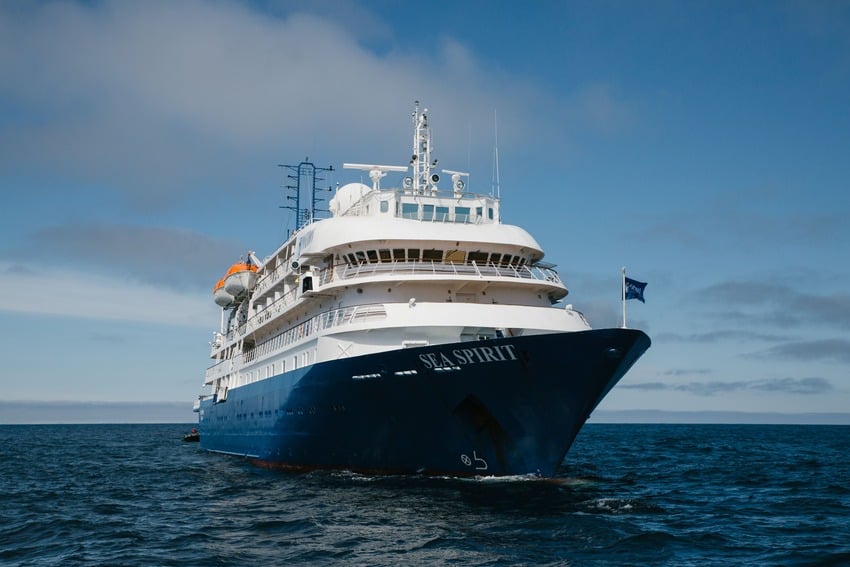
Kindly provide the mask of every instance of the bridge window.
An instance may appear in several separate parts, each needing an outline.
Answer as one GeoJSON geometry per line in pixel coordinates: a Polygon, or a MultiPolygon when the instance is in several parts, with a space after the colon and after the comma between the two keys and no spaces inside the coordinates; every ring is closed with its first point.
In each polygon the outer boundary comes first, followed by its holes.
{"type": "Polygon", "coordinates": [[[402,218],[411,219],[418,219],[419,213],[419,209],[418,204],[414,203],[402,203],[402,218]]]}
{"type": "Polygon", "coordinates": [[[433,219],[434,205],[426,204],[421,208],[423,209],[422,216],[422,221],[432,221],[433,219]]]}
{"type": "Polygon", "coordinates": [[[449,207],[437,206],[436,209],[436,216],[435,220],[439,222],[447,222],[449,219],[449,207]]]}
{"type": "Polygon", "coordinates": [[[455,222],[461,223],[465,223],[469,222],[470,218],[470,207],[455,207],[455,222]]]}

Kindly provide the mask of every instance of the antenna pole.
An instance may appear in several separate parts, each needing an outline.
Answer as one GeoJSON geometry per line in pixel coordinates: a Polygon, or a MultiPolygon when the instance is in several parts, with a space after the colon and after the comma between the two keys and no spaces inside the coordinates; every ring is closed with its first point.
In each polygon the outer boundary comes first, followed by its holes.
{"type": "Polygon", "coordinates": [[[495,194],[496,199],[500,199],[500,185],[499,162],[498,137],[498,129],[496,109],[494,107],[494,132],[495,136],[494,157],[494,164],[493,181],[494,185],[491,191],[491,195],[495,194]]]}
{"type": "Polygon", "coordinates": [[[626,325],[626,287],[625,283],[626,275],[626,268],[622,267],[621,291],[622,307],[623,319],[622,328],[627,328],[626,325]]]}
{"type": "Polygon", "coordinates": [[[411,163],[413,167],[413,193],[421,194],[434,185],[435,181],[431,179],[430,168],[436,165],[436,159],[432,164],[431,157],[431,135],[427,115],[427,107],[420,112],[419,101],[415,101],[415,108],[413,113],[414,129],[413,152],[411,163]]]}

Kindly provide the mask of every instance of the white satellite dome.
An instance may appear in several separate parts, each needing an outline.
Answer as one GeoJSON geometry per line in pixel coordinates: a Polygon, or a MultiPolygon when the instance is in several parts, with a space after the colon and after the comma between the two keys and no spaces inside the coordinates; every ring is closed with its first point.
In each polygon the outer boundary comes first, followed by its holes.
{"type": "Polygon", "coordinates": [[[355,182],[344,185],[337,190],[336,195],[329,201],[329,210],[335,216],[339,216],[343,214],[347,211],[365,195],[374,189],[362,183],[355,182]]]}

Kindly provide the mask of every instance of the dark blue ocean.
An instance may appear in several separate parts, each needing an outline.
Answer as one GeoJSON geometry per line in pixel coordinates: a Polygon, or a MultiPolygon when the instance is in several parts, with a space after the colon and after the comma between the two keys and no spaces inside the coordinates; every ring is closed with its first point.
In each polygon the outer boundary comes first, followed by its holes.
{"type": "Polygon", "coordinates": [[[256,468],[241,459],[205,453],[195,444],[181,441],[187,425],[86,425],[0,426],[0,565],[273,565],[296,564],[392,565],[850,565],[850,426],[662,425],[586,425],[555,479],[476,479],[362,476],[343,472],[283,473],[256,468]]]}

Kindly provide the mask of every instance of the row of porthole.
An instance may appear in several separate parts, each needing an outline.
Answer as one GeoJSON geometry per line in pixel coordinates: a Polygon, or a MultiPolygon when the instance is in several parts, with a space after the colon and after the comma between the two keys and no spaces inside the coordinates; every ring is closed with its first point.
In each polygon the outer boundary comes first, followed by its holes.
{"type": "MultiPolygon", "coordinates": [[[[303,415],[317,415],[318,409],[314,406],[305,407],[300,406],[296,408],[286,408],[284,411],[286,416],[303,415]]],[[[268,417],[272,417],[272,410],[267,410],[263,412],[240,413],[235,416],[237,421],[243,421],[249,419],[268,417]]],[[[347,407],[343,404],[331,404],[331,410],[335,413],[343,413],[347,412],[347,407]]],[[[229,416],[225,415],[220,415],[215,418],[218,422],[227,421],[229,416]]],[[[281,410],[275,410],[273,414],[278,415],[281,410]]]]}
{"type": "Polygon", "coordinates": [[[318,411],[315,406],[306,407],[288,408],[285,410],[287,416],[298,415],[315,415],[318,411]]]}

